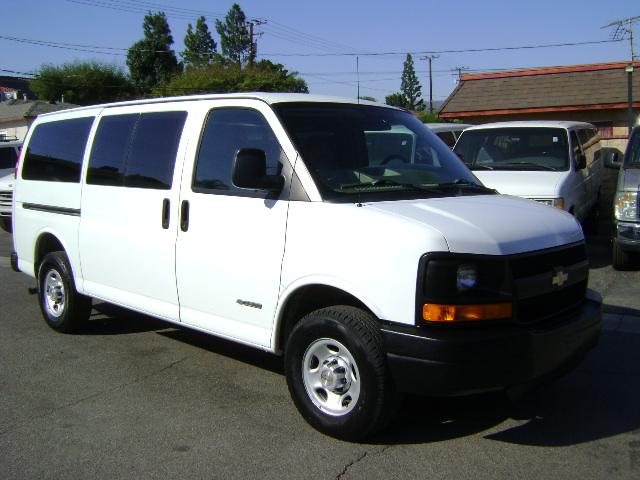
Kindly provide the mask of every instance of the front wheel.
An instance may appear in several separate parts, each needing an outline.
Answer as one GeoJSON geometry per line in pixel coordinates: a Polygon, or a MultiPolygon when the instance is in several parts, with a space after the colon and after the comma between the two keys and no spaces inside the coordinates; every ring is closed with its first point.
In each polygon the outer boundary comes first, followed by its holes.
{"type": "Polygon", "coordinates": [[[379,329],[371,315],[357,308],[348,306],[336,306],[315,311],[304,317],[294,328],[289,337],[285,353],[285,371],[289,390],[296,406],[305,419],[317,430],[334,437],[347,440],[360,440],[383,428],[391,415],[391,405],[394,394],[386,364],[386,358],[379,329]]]}
{"type": "Polygon", "coordinates": [[[622,249],[615,241],[613,241],[612,258],[612,265],[614,269],[619,270],[626,270],[630,268],[631,262],[630,253],[622,249]]]}
{"type": "Polygon", "coordinates": [[[73,332],[81,329],[89,318],[91,310],[91,298],[80,294],[76,290],[71,268],[65,252],[53,252],[46,255],[40,264],[38,272],[39,300],[40,309],[47,324],[55,330],[65,333],[73,332]]]}

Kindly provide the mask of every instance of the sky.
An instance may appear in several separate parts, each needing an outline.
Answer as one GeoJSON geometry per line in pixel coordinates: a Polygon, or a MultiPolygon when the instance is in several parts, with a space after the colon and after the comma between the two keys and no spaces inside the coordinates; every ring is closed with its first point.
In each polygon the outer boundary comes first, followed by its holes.
{"type": "MultiPolygon", "coordinates": [[[[307,81],[310,93],[356,97],[359,88],[360,95],[383,101],[385,96],[400,90],[401,76],[406,53],[411,52],[425,100],[429,94],[426,52],[442,52],[432,63],[434,100],[444,100],[456,86],[457,67],[466,67],[470,72],[630,60],[629,40],[586,45],[477,52],[444,52],[454,50],[482,49],[605,41],[610,39],[613,29],[601,27],[620,19],[640,15],[640,0],[562,0],[510,1],[492,0],[458,1],[402,0],[380,2],[363,0],[283,1],[237,0],[248,19],[267,20],[257,28],[259,58],[267,58],[297,72],[307,81]]],[[[166,11],[175,42],[173,50],[181,51],[188,23],[194,24],[198,15],[204,15],[216,41],[215,19],[224,17],[234,1],[194,0],[24,0],[11,8],[11,15],[4,15],[0,35],[0,75],[37,72],[43,64],[61,64],[78,60],[93,60],[125,66],[126,49],[142,37],[142,21],[146,11],[166,11]],[[30,43],[24,41],[54,42],[58,48],[30,43]]],[[[640,21],[634,28],[636,56],[640,55],[640,21]]]]}

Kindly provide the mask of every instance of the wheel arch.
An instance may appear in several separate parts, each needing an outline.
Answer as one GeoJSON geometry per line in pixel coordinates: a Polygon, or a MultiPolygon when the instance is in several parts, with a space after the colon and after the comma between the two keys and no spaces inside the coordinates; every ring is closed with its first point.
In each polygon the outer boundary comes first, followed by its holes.
{"type": "Polygon", "coordinates": [[[281,297],[277,311],[272,340],[273,351],[281,353],[284,349],[289,334],[298,321],[310,312],[323,308],[338,305],[347,305],[359,308],[369,313],[377,319],[379,315],[377,307],[364,300],[362,295],[357,294],[341,286],[337,286],[321,282],[305,283],[289,289],[281,297]]]}
{"type": "MultiPolygon", "coordinates": [[[[33,251],[34,267],[34,276],[37,276],[39,267],[42,260],[47,254],[56,251],[62,251],[67,252],[67,249],[64,244],[60,239],[60,236],[50,231],[46,230],[39,233],[35,242],[33,251]]],[[[74,270],[73,265],[71,265],[72,271],[74,270]]]]}

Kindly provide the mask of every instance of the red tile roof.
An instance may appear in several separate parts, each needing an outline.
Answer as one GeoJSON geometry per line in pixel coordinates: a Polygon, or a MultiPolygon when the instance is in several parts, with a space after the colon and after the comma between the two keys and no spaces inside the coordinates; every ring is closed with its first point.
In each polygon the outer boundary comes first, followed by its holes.
{"type": "MultiPolygon", "coordinates": [[[[440,111],[440,116],[444,118],[458,118],[474,116],[536,112],[548,112],[578,110],[592,110],[626,108],[627,94],[627,75],[625,68],[629,62],[613,62],[596,64],[539,68],[463,75],[459,84],[446,101],[440,111]]],[[[636,99],[640,98],[640,62],[635,62],[636,72],[633,76],[633,85],[636,99]]]]}

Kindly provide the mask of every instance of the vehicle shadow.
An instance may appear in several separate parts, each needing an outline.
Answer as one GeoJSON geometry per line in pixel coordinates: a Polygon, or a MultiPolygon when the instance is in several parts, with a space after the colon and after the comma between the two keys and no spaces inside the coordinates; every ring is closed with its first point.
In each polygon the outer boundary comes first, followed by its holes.
{"type": "Polygon", "coordinates": [[[167,338],[181,342],[258,367],[280,374],[284,372],[281,358],[273,354],[204,333],[181,327],[165,321],[115,305],[103,302],[94,303],[92,314],[87,326],[79,335],[121,335],[148,332],[154,332],[167,338]]]}
{"type": "Polygon", "coordinates": [[[605,438],[637,430],[640,426],[640,382],[633,381],[640,373],[640,311],[616,306],[605,306],[609,314],[598,346],[590,353],[576,370],[562,378],[527,394],[519,400],[511,401],[503,394],[489,394],[463,398],[445,399],[407,398],[391,429],[374,439],[373,444],[396,444],[427,443],[480,434],[484,439],[531,446],[568,446],[605,438]],[[634,321],[632,329],[619,328],[618,321],[624,316],[628,324],[634,321]]]}
{"type": "MultiPolygon", "coordinates": [[[[640,376],[640,310],[605,304],[606,317],[599,345],[588,354],[578,368],[564,377],[531,391],[518,400],[510,400],[505,394],[497,393],[455,398],[440,399],[416,396],[405,397],[388,429],[366,443],[381,445],[430,443],[480,434],[484,439],[531,446],[565,446],[583,443],[637,430],[640,426],[640,382],[630,381],[640,376]],[[621,328],[622,320],[633,323],[633,328],[621,328]]],[[[282,375],[284,370],[282,357],[199,332],[175,327],[171,324],[109,304],[97,304],[96,309],[96,324],[87,334],[123,334],[151,331],[170,339],[189,344],[200,349],[282,375]]]]}

